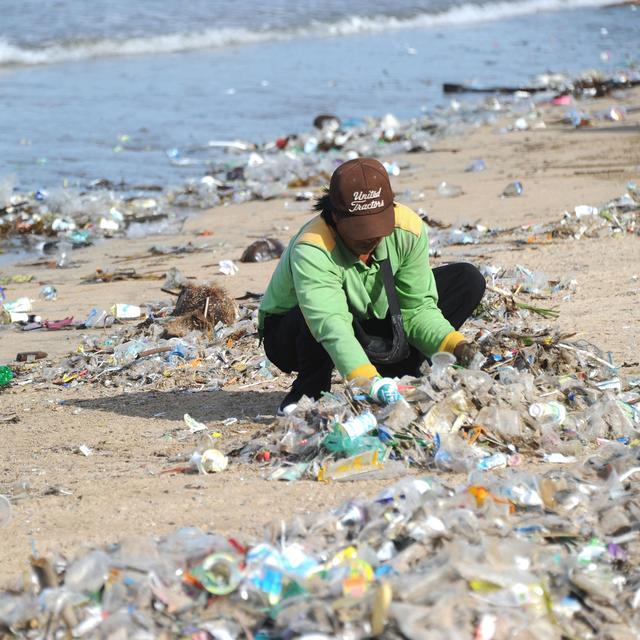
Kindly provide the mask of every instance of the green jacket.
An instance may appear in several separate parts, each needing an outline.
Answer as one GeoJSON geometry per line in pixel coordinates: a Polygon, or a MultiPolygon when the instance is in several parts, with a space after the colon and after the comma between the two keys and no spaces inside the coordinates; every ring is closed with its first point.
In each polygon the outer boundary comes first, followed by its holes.
{"type": "Polygon", "coordinates": [[[435,281],[428,259],[429,246],[427,228],[417,214],[404,205],[395,204],[395,231],[382,240],[373,254],[370,267],[363,263],[346,248],[336,231],[319,216],[314,218],[295,235],[282,255],[265,293],[259,311],[259,328],[261,336],[266,314],[283,314],[298,304],[314,338],[325,348],[340,373],[348,380],[358,377],[373,377],[377,373],[354,334],[352,312],[357,319],[384,318],[388,310],[388,303],[378,262],[389,257],[408,342],[428,357],[437,351],[452,351],[463,338],[443,316],[437,305],[438,298],[435,281]]]}

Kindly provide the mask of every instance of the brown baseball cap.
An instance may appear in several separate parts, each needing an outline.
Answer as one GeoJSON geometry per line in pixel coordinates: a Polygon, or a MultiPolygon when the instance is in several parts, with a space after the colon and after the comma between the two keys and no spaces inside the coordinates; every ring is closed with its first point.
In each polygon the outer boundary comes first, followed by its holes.
{"type": "Polygon", "coordinates": [[[329,192],[330,203],[336,214],[336,225],[340,235],[358,241],[387,236],[393,232],[395,224],[393,194],[386,168],[378,161],[371,158],[357,158],[344,163],[335,170],[331,178],[329,192]]]}

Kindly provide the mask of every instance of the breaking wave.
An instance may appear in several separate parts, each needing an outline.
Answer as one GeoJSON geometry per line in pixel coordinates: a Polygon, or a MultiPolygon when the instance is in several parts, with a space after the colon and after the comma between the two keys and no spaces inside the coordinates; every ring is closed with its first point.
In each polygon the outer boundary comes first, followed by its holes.
{"type": "Polygon", "coordinates": [[[496,2],[484,4],[463,4],[439,13],[423,13],[407,18],[380,15],[372,17],[350,16],[331,23],[314,21],[307,25],[258,30],[239,28],[208,29],[203,31],[121,39],[105,38],[89,41],[68,41],[37,47],[22,47],[0,39],[0,67],[42,65],[96,58],[172,53],[314,37],[333,37],[425,27],[478,23],[509,18],[548,11],[558,11],[586,7],[604,6],[611,3],[606,0],[522,0],[518,2],[496,2]]]}

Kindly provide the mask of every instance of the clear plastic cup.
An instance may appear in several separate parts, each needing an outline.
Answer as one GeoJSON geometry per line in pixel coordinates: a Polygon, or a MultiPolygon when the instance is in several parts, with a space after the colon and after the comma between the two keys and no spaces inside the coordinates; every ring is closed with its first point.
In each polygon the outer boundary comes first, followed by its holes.
{"type": "Polygon", "coordinates": [[[8,525],[11,519],[11,504],[8,498],[4,495],[0,495],[0,528],[8,525]]]}
{"type": "Polygon", "coordinates": [[[431,383],[441,389],[447,376],[447,369],[456,362],[456,357],[452,354],[448,352],[437,352],[431,357],[432,367],[430,379],[431,383]]]}

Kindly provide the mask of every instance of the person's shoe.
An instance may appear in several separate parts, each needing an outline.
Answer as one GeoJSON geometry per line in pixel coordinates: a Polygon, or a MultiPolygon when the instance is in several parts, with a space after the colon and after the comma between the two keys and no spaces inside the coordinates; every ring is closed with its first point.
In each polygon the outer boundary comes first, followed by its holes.
{"type": "Polygon", "coordinates": [[[289,415],[295,411],[297,407],[297,403],[291,403],[284,405],[284,403],[277,408],[276,415],[279,417],[285,417],[289,415]]]}
{"type": "Polygon", "coordinates": [[[285,417],[289,415],[294,412],[301,397],[298,392],[291,389],[286,395],[283,399],[278,407],[276,414],[279,417],[285,417]]]}

